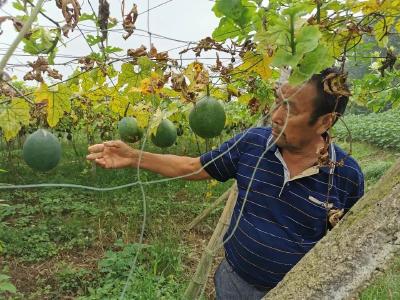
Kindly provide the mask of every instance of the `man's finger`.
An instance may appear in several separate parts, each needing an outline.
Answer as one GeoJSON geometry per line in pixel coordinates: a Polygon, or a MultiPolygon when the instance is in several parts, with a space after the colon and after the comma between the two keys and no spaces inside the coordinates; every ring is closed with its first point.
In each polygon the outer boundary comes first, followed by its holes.
{"type": "Polygon", "coordinates": [[[108,147],[113,147],[120,148],[122,143],[121,141],[106,141],[108,142],[104,142],[103,144],[108,147]]]}
{"type": "Polygon", "coordinates": [[[115,167],[115,166],[112,160],[104,158],[100,158],[95,160],[96,164],[97,164],[101,167],[107,169],[114,169],[115,167]]]}
{"type": "Polygon", "coordinates": [[[103,157],[103,153],[101,152],[97,153],[92,153],[86,156],[86,159],[89,160],[93,160],[98,159],[103,157]]]}
{"type": "Polygon", "coordinates": [[[94,144],[96,145],[89,146],[88,149],[89,153],[95,153],[102,152],[104,149],[104,145],[102,144],[94,144]]]}
{"type": "Polygon", "coordinates": [[[95,163],[101,167],[104,168],[106,167],[106,163],[104,158],[97,158],[99,159],[95,159],[95,163]]]}

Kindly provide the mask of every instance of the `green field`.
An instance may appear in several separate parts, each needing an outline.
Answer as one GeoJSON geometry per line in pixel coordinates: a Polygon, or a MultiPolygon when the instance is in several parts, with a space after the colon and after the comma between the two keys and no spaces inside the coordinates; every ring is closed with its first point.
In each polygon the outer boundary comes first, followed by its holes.
{"type": "MultiPolygon", "coordinates": [[[[132,279],[128,284],[126,299],[178,299],[186,287],[194,271],[203,249],[213,230],[222,207],[215,212],[195,229],[185,231],[191,220],[229,187],[233,183],[197,182],[174,180],[156,184],[144,185],[146,218],[143,244],[138,244],[144,213],[144,203],[140,187],[136,186],[108,192],[98,192],[78,189],[60,188],[49,188],[0,191],[0,240],[2,249],[0,286],[12,282],[17,288],[17,293],[2,293],[8,299],[118,299],[125,285],[135,254],[139,251],[137,262],[133,269],[132,279]]],[[[86,144],[78,142],[76,149],[82,155],[78,157],[68,141],[64,141],[62,161],[57,168],[46,174],[35,173],[20,160],[21,151],[17,144],[14,151],[1,151],[2,159],[8,158],[7,172],[0,174],[0,182],[24,184],[37,183],[70,183],[101,187],[109,187],[135,182],[137,178],[137,170],[105,170],[97,168],[94,173],[91,165],[84,160],[86,144]]],[[[397,158],[393,151],[381,149],[361,143],[354,143],[353,154],[360,162],[365,173],[368,190],[397,158]]],[[[394,273],[398,268],[398,263],[387,275],[362,294],[362,299],[387,299],[388,294],[399,295],[400,279],[394,273]]],[[[178,144],[169,150],[174,153],[197,155],[197,149],[178,144]]],[[[140,179],[144,182],[162,178],[156,175],[141,170],[140,179]]],[[[206,298],[214,298],[211,280],[206,289],[206,298]]],[[[348,144],[342,144],[344,148],[348,148],[348,144]]]]}

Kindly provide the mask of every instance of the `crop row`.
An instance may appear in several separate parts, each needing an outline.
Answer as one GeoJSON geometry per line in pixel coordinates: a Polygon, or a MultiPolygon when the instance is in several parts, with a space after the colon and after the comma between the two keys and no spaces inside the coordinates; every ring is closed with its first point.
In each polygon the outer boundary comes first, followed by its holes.
{"type": "MultiPolygon", "coordinates": [[[[390,148],[400,150],[400,110],[395,110],[393,109],[382,113],[372,113],[364,115],[348,115],[344,117],[344,121],[351,133],[352,141],[358,141],[365,142],[385,148],[390,148]]],[[[338,140],[344,140],[349,141],[349,135],[348,131],[342,122],[338,120],[338,124],[334,127],[334,134],[338,140]]]]}

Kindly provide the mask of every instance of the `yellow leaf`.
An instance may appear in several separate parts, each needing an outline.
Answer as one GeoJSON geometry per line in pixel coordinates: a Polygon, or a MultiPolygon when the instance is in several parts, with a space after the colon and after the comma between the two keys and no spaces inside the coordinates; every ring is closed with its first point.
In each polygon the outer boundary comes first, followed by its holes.
{"type": "Polygon", "coordinates": [[[211,180],[209,184],[209,187],[214,187],[220,183],[216,180],[211,180]]]}
{"type": "Polygon", "coordinates": [[[211,89],[210,93],[212,97],[225,101],[228,99],[228,95],[226,91],[227,90],[224,90],[219,88],[211,89]]]}
{"type": "MultiPolygon", "coordinates": [[[[150,92],[151,82],[150,78],[146,78],[141,81],[139,91],[144,94],[149,94],[150,92]]],[[[136,91],[135,87],[134,90],[131,91],[136,91]]]]}
{"type": "Polygon", "coordinates": [[[158,127],[161,122],[165,116],[164,115],[160,108],[158,108],[156,112],[153,115],[151,119],[151,123],[149,125],[149,131],[150,135],[154,134],[155,136],[158,127]]]}
{"type": "Polygon", "coordinates": [[[147,126],[149,122],[150,114],[150,109],[151,107],[149,105],[141,103],[138,103],[133,106],[134,107],[130,106],[131,110],[129,110],[129,113],[132,113],[133,117],[134,115],[138,123],[139,127],[143,128],[147,126]]]}
{"type": "Polygon", "coordinates": [[[238,99],[238,102],[245,105],[248,105],[249,101],[253,98],[253,95],[251,94],[245,94],[241,95],[238,99]]]}
{"type": "Polygon", "coordinates": [[[111,100],[109,106],[110,104],[110,109],[121,116],[123,116],[127,106],[129,102],[128,97],[121,95],[115,95],[111,100]]]}
{"type": "Polygon", "coordinates": [[[13,98],[11,103],[0,106],[0,128],[2,129],[5,139],[8,141],[16,136],[21,128],[22,125],[29,125],[30,113],[29,115],[30,109],[29,104],[23,99],[17,98],[13,98]]]}
{"type": "Polygon", "coordinates": [[[63,116],[65,112],[70,112],[71,108],[71,104],[70,99],[72,92],[66,85],[60,84],[53,87],[49,88],[46,84],[42,83],[39,88],[35,91],[34,95],[36,103],[43,102],[47,102],[47,121],[50,127],[56,126],[59,121],[63,116]]]}
{"type": "Polygon", "coordinates": [[[237,71],[233,73],[247,73],[254,72],[260,75],[261,78],[265,80],[270,78],[272,74],[272,71],[270,67],[270,64],[273,58],[269,56],[268,53],[261,54],[257,54],[253,52],[249,51],[245,53],[243,58],[243,62],[240,66],[236,68],[237,71]]]}
{"type": "Polygon", "coordinates": [[[227,89],[229,93],[237,97],[239,95],[239,91],[238,88],[237,88],[231,84],[228,84],[227,89]]]}
{"type": "Polygon", "coordinates": [[[171,102],[168,106],[166,114],[165,112],[165,117],[167,117],[167,118],[174,114],[179,110],[178,106],[176,102],[171,102]]]}
{"type": "Polygon", "coordinates": [[[374,30],[375,38],[377,42],[380,47],[386,47],[386,46],[388,42],[388,38],[386,34],[385,36],[386,31],[385,26],[387,26],[385,22],[387,21],[385,21],[380,19],[374,26],[374,30]]]}
{"type": "Polygon", "coordinates": [[[163,78],[158,73],[154,72],[152,72],[150,76],[150,77],[145,78],[140,81],[140,86],[138,87],[133,87],[128,91],[131,92],[138,92],[143,94],[144,95],[155,94],[159,94],[163,87],[165,83],[163,78]]]}
{"type": "Polygon", "coordinates": [[[400,35],[400,20],[394,25],[396,26],[394,26],[398,34],[399,33],[400,35]]]}
{"type": "Polygon", "coordinates": [[[398,8],[400,4],[400,1],[396,0],[384,0],[386,1],[378,0],[370,0],[366,2],[361,2],[357,1],[355,2],[359,2],[358,6],[363,8],[362,9],[363,13],[366,14],[378,13],[383,15],[398,12],[398,8]]]}
{"type": "Polygon", "coordinates": [[[206,69],[203,68],[203,64],[198,62],[193,62],[187,66],[184,72],[184,75],[189,79],[190,83],[190,84],[187,89],[189,91],[194,92],[202,91],[209,82],[209,75],[206,69]]]}
{"type": "Polygon", "coordinates": [[[165,97],[178,98],[180,94],[180,93],[175,91],[170,88],[165,87],[160,90],[160,94],[161,94],[165,97]]]}

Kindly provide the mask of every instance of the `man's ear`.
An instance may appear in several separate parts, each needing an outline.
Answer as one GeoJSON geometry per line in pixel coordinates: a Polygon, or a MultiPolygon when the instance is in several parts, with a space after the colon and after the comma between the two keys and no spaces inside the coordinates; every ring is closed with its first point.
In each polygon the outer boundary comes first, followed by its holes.
{"type": "Polygon", "coordinates": [[[335,112],[331,112],[333,113],[330,113],[320,116],[318,123],[319,125],[317,129],[318,133],[320,135],[329,130],[333,125],[337,117],[335,112]]]}

